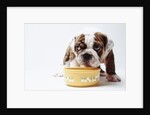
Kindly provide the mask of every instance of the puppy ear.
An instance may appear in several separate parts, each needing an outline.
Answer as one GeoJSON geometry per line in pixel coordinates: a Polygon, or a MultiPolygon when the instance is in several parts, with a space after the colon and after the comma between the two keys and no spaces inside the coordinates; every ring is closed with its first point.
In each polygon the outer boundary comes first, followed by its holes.
{"type": "Polygon", "coordinates": [[[69,46],[66,51],[63,61],[64,66],[66,62],[69,61],[70,51],[71,47],[70,49],[70,46],[69,46]]]}
{"type": "MultiPolygon", "coordinates": [[[[68,47],[66,51],[65,56],[64,56],[63,63],[65,66],[66,62],[69,62],[70,60],[73,60],[75,58],[75,54],[73,52],[71,47],[71,44],[68,47]]],[[[72,41],[73,42],[73,41],[72,41]]],[[[69,64],[69,63],[68,64],[69,64]]]]}

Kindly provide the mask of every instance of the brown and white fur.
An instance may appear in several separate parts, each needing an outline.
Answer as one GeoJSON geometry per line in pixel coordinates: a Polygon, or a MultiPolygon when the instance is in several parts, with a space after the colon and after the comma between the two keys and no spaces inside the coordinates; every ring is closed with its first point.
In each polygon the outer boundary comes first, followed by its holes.
{"type": "Polygon", "coordinates": [[[64,66],[69,67],[92,67],[96,68],[101,66],[99,65],[102,63],[104,63],[106,67],[106,74],[101,68],[101,75],[106,75],[106,79],[111,82],[117,82],[121,81],[121,80],[115,71],[115,63],[113,49],[114,44],[112,40],[108,39],[106,35],[100,32],[96,32],[92,34],[81,34],[75,37],[74,38],[69,45],[66,51],[63,61],[64,66]]]}

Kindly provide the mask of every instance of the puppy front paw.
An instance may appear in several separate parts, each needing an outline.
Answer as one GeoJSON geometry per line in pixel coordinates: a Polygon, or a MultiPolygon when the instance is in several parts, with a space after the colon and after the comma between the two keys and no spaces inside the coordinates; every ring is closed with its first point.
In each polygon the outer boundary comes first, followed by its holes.
{"type": "Polygon", "coordinates": [[[107,75],[106,78],[109,82],[120,82],[121,80],[119,76],[117,75],[107,75]]]}

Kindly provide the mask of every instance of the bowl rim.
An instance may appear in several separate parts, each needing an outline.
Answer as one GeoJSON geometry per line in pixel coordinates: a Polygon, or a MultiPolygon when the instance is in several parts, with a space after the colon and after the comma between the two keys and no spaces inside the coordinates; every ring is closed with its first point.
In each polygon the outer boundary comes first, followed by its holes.
{"type": "Polygon", "coordinates": [[[100,68],[87,67],[65,67],[64,70],[100,70],[100,68]]]}

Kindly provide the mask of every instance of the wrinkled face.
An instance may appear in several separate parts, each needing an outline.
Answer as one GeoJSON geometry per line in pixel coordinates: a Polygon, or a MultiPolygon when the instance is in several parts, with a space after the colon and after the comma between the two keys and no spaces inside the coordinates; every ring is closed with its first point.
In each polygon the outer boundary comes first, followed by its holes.
{"type": "Polygon", "coordinates": [[[74,52],[77,62],[81,65],[89,67],[98,67],[100,64],[101,60],[104,50],[105,47],[107,42],[107,37],[101,33],[99,32],[92,34],[85,34],[87,35],[82,34],[76,37],[75,37],[73,45],[74,52]]]}

